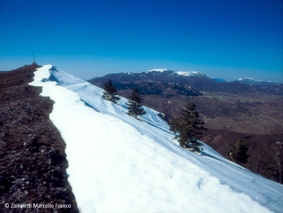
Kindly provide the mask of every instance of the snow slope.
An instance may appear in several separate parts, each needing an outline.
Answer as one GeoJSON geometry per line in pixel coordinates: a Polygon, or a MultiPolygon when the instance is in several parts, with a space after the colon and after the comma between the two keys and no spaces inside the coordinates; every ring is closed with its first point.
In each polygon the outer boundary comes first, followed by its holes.
{"type": "Polygon", "coordinates": [[[36,71],[34,80],[30,85],[43,87],[41,95],[49,97],[55,102],[53,111],[50,115],[50,119],[59,130],[67,145],[66,150],[69,167],[67,171],[69,175],[69,180],[81,212],[187,212],[282,212],[283,200],[283,186],[251,172],[225,159],[211,148],[205,145],[202,155],[197,155],[179,147],[173,139],[174,135],[170,133],[168,125],[158,116],[158,112],[145,107],[147,114],[141,117],[141,122],[127,115],[126,103],[128,99],[122,98],[117,105],[101,98],[103,90],[55,68],[50,65],[46,65],[36,71]]]}
{"type": "Polygon", "coordinates": [[[233,81],[235,82],[239,82],[252,85],[275,85],[279,84],[278,82],[266,81],[261,80],[257,80],[253,78],[246,77],[244,78],[239,78],[236,80],[233,81]]]}
{"type": "Polygon", "coordinates": [[[173,72],[179,75],[185,76],[189,76],[202,77],[208,77],[202,73],[198,71],[175,71],[177,72],[173,72]]]}
{"type": "Polygon", "coordinates": [[[167,69],[150,69],[152,70],[147,70],[146,73],[151,72],[159,72],[170,71],[167,69]]]}
{"type": "MultiPolygon", "coordinates": [[[[172,75],[178,75],[185,76],[189,77],[190,76],[199,77],[203,78],[201,77],[207,77],[206,75],[198,71],[173,71],[172,75]]],[[[171,71],[167,69],[150,69],[152,70],[148,70],[144,73],[154,72],[158,72],[171,71]]]]}

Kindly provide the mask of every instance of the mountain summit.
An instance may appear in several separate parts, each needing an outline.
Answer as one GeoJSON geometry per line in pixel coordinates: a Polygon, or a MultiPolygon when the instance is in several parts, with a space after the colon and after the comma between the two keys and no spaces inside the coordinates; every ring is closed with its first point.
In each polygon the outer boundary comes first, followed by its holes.
{"type": "Polygon", "coordinates": [[[100,78],[95,78],[88,81],[94,84],[101,80],[110,79],[117,82],[128,81],[135,81],[148,80],[167,83],[169,82],[171,83],[175,83],[186,84],[189,78],[191,80],[204,79],[213,81],[213,80],[204,74],[198,71],[174,71],[166,69],[152,69],[144,72],[132,73],[123,73],[109,74],[105,76],[100,78]]]}
{"type": "Polygon", "coordinates": [[[117,104],[102,99],[103,90],[93,85],[57,69],[50,64],[38,69],[31,85],[43,87],[41,95],[49,97],[55,102],[50,118],[54,124],[59,130],[66,144],[66,150],[69,167],[67,171],[69,175],[69,181],[72,187],[79,208],[83,212],[161,212],[165,211],[182,212],[225,212],[229,211],[236,212],[281,212],[283,203],[283,186],[275,182],[269,180],[225,159],[206,144],[200,156],[178,146],[166,122],[160,118],[157,111],[144,107],[146,114],[140,117],[140,121],[127,114],[127,99],[121,97],[117,104]]]}
{"type": "Polygon", "coordinates": [[[153,69],[144,72],[134,73],[123,73],[109,74],[102,77],[94,78],[88,81],[91,83],[98,86],[102,87],[103,83],[110,79],[114,82],[123,82],[146,81],[151,81],[163,83],[172,83],[179,84],[188,85],[193,88],[199,90],[209,90],[213,89],[217,86],[217,82],[210,78],[204,74],[198,71],[174,71],[166,69],[153,69]]]}
{"type": "Polygon", "coordinates": [[[144,73],[155,72],[159,72],[164,73],[162,72],[167,72],[167,74],[175,75],[186,76],[204,77],[208,77],[206,75],[198,71],[174,71],[166,69],[152,69],[147,71],[144,73]]]}

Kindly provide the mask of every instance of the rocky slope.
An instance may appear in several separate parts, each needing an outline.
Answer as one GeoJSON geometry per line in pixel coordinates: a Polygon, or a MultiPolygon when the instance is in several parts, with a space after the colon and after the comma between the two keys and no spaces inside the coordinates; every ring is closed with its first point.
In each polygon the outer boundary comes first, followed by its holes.
{"type": "Polygon", "coordinates": [[[67,179],[66,169],[68,165],[65,152],[65,144],[60,134],[49,119],[49,113],[52,111],[53,103],[50,99],[38,96],[42,89],[27,85],[33,80],[34,72],[38,65],[34,64],[7,72],[0,72],[0,172],[0,212],[78,212],[76,202],[70,186],[67,179]],[[33,204],[45,204],[54,207],[59,204],[68,204],[68,208],[33,208],[33,204]],[[32,204],[31,208],[12,209],[12,204],[32,204]],[[11,206],[6,208],[8,204],[11,206]]]}

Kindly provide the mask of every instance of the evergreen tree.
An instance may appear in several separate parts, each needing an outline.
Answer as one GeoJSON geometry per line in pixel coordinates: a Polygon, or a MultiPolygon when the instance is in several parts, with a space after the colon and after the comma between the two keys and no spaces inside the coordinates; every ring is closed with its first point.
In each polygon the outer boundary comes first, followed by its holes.
{"type": "Polygon", "coordinates": [[[129,103],[126,103],[126,104],[128,107],[128,115],[132,116],[137,119],[137,116],[146,114],[146,113],[142,107],[143,105],[143,100],[136,86],[133,90],[132,95],[131,93],[129,103]]]}
{"type": "Polygon", "coordinates": [[[202,144],[196,140],[201,138],[202,132],[203,130],[207,130],[207,128],[203,126],[204,122],[199,117],[199,112],[195,110],[197,106],[193,103],[189,103],[186,107],[182,112],[181,116],[172,119],[170,123],[170,131],[174,132],[176,134],[175,139],[177,139],[181,147],[186,148],[194,152],[200,152],[200,148],[202,144]]]}
{"type": "Polygon", "coordinates": [[[283,182],[283,126],[276,124],[272,127],[271,128],[270,133],[270,137],[267,143],[268,147],[268,149],[264,152],[268,153],[267,166],[267,172],[268,176],[274,180],[275,180],[282,184],[283,182]]]}
{"type": "Polygon", "coordinates": [[[118,97],[118,93],[115,87],[112,83],[110,79],[104,84],[104,88],[105,92],[104,91],[102,97],[106,100],[110,101],[116,104],[117,103],[116,101],[120,100],[120,97],[118,97]]]}
{"type": "Polygon", "coordinates": [[[249,156],[247,153],[248,149],[249,149],[248,144],[241,139],[238,139],[236,145],[230,144],[231,149],[230,149],[229,153],[231,160],[237,163],[241,163],[243,164],[247,163],[249,156]]]}

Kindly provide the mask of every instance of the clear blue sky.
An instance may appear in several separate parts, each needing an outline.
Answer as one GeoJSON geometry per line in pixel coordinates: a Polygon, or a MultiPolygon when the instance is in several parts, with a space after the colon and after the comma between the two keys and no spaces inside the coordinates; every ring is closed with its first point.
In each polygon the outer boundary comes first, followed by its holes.
{"type": "Polygon", "coordinates": [[[260,80],[282,81],[282,48],[282,9],[283,11],[282,0],[154,0],[57,0],[0,0],[0,70],[10,70],[33,62],[32,50],[36,56],[36,62],[41,65],[52,64],[59,68],[85,80],[110,73],[123,72],[138,72],[156,68],[164,68],[179,71],[200,71],[211,77],[217,77],[229,80],[233,80],[240,77],[250,77],[260,80]]]}

